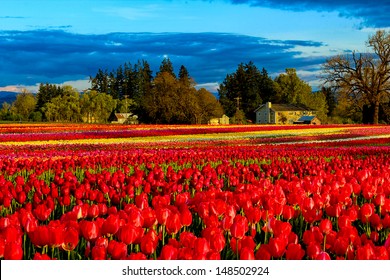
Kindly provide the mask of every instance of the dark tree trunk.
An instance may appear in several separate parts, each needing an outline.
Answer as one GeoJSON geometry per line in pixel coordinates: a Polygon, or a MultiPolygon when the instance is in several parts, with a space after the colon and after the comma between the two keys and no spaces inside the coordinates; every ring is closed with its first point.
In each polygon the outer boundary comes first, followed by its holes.
{"type": "Polygon", "coordinates": [[[373,124],[378,124],[379,122],[379,108],[380,106],[379,101],[376,101],[374,105],[373,118],[373,124]]]}

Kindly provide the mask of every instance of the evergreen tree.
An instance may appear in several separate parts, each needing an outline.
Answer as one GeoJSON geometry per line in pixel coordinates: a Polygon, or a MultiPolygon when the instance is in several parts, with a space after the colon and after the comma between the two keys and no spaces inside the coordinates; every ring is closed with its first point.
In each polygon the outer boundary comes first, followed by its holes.
{"type": "Polygon", "coordinates": [[[98,71],[94,78],[90,77],[91,87],[92,90],[95,90],[99,92],[103,92],[107,93],[108,91],[108,74],[107,70],[103,71],[102,69],[98,69],[98,71]]]}
{"type": "Polygon", "coordinates": [[[243,111],[247,119],[255,120],[255,116],[253,111],[266,100],[268,101],[273,96],[275,92],[272,79],[268,78],[268,74],[264,68],[261,73],[252,61],[244,65],[243,63],[238,65],[236,72],[232,74],[228,74],[220,86],[218,92],[220,101],[227,115],[232,116],[239,110],[243,111]]]}
{"type": "Polygon", "coordinates": [[[168,57],[165,57],[161,63],[160,67],[159,68],[159,72],[157,74],[161,73],[166,72],[173,76],[176,80],[176,76],[174,72],[174,68],[172,64],[172,63],[168,57]]]}

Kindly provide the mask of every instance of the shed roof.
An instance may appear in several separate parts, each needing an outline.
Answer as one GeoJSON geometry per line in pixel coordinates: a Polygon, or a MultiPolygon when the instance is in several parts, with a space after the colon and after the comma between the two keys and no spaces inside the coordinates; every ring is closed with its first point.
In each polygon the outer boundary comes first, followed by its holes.
{"type": "MultiPolygon", "coordinates": [[[[272,104],[270,109],[276,112],[281,111],[316,111],[303,105],[282,104],[281,104],[272,104]]],[[[256,112],[265,107],[266,105],[264,104],[262,104],[253,111],[256,112]]]]}
{"type": "Polygon", "coordinates": [[[284,104],[272,104],[271,108],[270,109],[274,111],[313,111],[313,109],[311,109],[305,106],[301,105],[284,104]]]}
{"type": "Polygon", "coordinates": [[[303,121],[301,122],[307,121],[311,121],[317,117],[315,116],[303,116],[299,118],[298,121],[303,121]]]}

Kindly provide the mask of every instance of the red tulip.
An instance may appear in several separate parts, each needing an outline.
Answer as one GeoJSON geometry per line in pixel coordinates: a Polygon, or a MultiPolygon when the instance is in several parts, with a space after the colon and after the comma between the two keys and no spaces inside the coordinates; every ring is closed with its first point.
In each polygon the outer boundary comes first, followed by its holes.
{"type": "Polygon", "coordinates": [[[15,225],[10,225],[1,232],[0,236],[1,236],[5,239],[6,243],[10,243],[13,242],[17,244],[22,244],[22,239],[23,233],[20,227],[19,227],[15,225]]]}
{"type": "Polygon", "coordinates": [[[10,243],[5,244],[4,253],[4,259],[7,260],[21,260],[23,257],[23,251],[22,246],[14,242],[10,242],[10,243]]]}
{"type": "Polygon", "coordinates": [[[285,252],[287,244],[287,240],[286,239],[281,237],[277,237],[275,238],[271,237],[269,241],[269,247],[271,256],[275,258],[279,258],[283,256],[285,252]]]}
{"type": "Polygon", "coordinates": [[[180,212],[180,220],[182,225],[185,226],[190,226],[192,223],[192,214],[190,210],[186,207],[183,207],[180,212]]]}
{"type": "Polygon", "coordinates": [[[110,214],[104,222],[102,226],[102,235],[109,235],[107,236],[113,235],[118,231],[120,226],[119,223],[119,218],[117,214],[110,214]]]}
{"type": "Polygon", "coordinates": [[[49,226],[38,226],[35,230],[35,231],[29,233],[29,236],[31,241],[34,245],[38,247],[42,247],[50,244],[50,231],[48,227],[49,226]]]}
{"type": "Polygon", "coordinates": [[[150,228],[157,224],[157,220],[156,213],[151,207],[147,207],[142,210],[142,215],[144,220],[143,227],[148,228],[150,228]]]}
{"type": "Polygon", "coordinates": [[[107,253],[110,254],[112,259],[117,260],[121,260],[126,258],[127,254],[127,246],[126,244],[122,242],[118,242],[115,240],[111,240],[108,245],[107,249],[107,253]]]}
{"type": "Polygon", "coordinates": [[[130,253],[130,255],[125,259],[130,260],[147,260],[147,258],[143,253],[139,252],[137,253],[130,253]]]}
{"type": "Polygon", "coordinates": [[[179,214],[175,213],[172,213],[167,220],[166,225],[166,229],[168,234],[176,234],[180,229],[182,225],[181,224],[180,218],[179,214]]]}
{"type": "Polygon", "coordinates": [[[66,250],[67,251],[73,251],[76,247],[78,245],[79,239],[79,235],[78,230],[72,227],[65,229],[63,235],[63,240],[62,249],[66,250]]]}
{"type": "Polygon", "coordinates": [[[270,244],[262,244],[258,250],[257,251],[255,255],[256,260],[270,260],[271,258],[270,250],[269,245],[270,244]]]}
{"type": "Polygon", "coordinates": [[[210,250],[206,257],[207,260],[221,260],[221,257],[219,252],[211,251],[210,250]]]}
{"type": "Polygon", "coordinates": [[[221,252],[224,248],[226,243],[226,240],[224,235],[222,231],[218,231],[214,233],[212,237],[211,235],[210,238],[208,238],[210,244],[210,248],[215,251],[217,252],[221,252]]]}
{"type": "Polygon", "coordinates": [[[328,253],[326,252],[321,252],[318,254],[317,255],[315,259],[318,260],[330,260],[330,257],[328,253]]]}
{"type": "Polygon", "coordinates": [[[107,257],[107,250],[104,246],[98,245],[97,245],[92,248],[92,259],[95,260],[105,260],[107,257]]]}
{"type": "Polygon", "coordinates": [[[294,218],[295,214],[295,211],[293,207],[289,205],[285,205],[283,206],[283,210],[282,214],[284,219],[289,220],[293,218],[294,218]]]}
{"type": "Polygon", "coordinates": [[[37,251],[34,255],[33,260],[51,260],[51,258],[46,254],[42,254],[38,252],[37,251]]]}
{"type": "Polygon", "coordinates": [[[338,221],[338,225],[340,229],[345,228],[345,227],[348,228],[352,226],[352,222],[348,215],[343,215],[339,217],[338,221]]]}
{"type": "Polygon", "coordinates": [[[286,255],[286,259],[289,260],[300,260],[304,257],[305,253],[300,244],[292,244],[294,243],[287,245],[286,255]]]}
{"type": "Polygon", "coordinates": [[[4,230],[6,228],[11,225],[10,219],[7,217],[1,217],[0,220],[0,230],[4,230]]]}
{"type": "Polygon", "coordinates": [[[88,241],[94,240],[95,239],[99,236],[99,232],[98,227],[95,221],[88,221],[84,220],[79,223],[79,224],[82,236],[88,241]]]}
{"type": "Polygon", "coordinates": [[[389,260],[390,256],[389,252],[387,250],[384,246],[379,246],[375,248],[375,259],[378,260],[389,260]]]}
{"type": "Polygon", "coordinates": [[[64,238],[64,226],[60,224],[54,225],[50,225],[50,223],[48,227],[49,231],[49,245],[53,247],[58,247],[62,246],[64,238]]]}
{"type": "Polygon", "coordinates": [[[98,205],[94,204],[90,206],[88,210],[88,217],[91,218],[95,218],[99,216],[99,209],[98,205]]]}
{"type": "Polygon", "coordinates": [[[207,254],[210,250],[210,246],[208,241],[204,238],[197,238],[194,242],[194,251],[197,256],[202,256],[207,254]]]}
{"type": "Polygon", "coordinates": [[[158,223],[161,225],[165,225],[167,222],[168,218],[170,214],[170,210],[167,208],[158,208],[156,212],[158,223]]]}
{"type": "Polygon", "coordinates": [[[5,243],[6,243],[3,237],[0,235],[0,258],[3,258],[4,257],[5,243]]]}
{"type": "Polygon", "coordinates": [[[348,250],[349,244],[348,240],[344,238],[340,238],[340,237],[336,239],[333,246],[333,249],[336,255],[340,256],[344,256],[348,250]]]}
{"type": "Polygon", "coordinates": [[[142,193],[136,196],[135,197],[135,205],[140,209],[144,209],[148,207],[149,205],[148,201],[148,197],[146,193],[142,193]]]}
{"type": "Polygon", "coordinates": [[[248,223],[246,218],[240,215],[236,215],[238,216],[235,216],[233,223],[230,228],[230,233],[231,231],[232,236],[238,239],[242,239],[247,231],[248,231],[248,223]]]}
{"type": "Polygon", "coordinates": [[[128,221],[134,225],[134,226],[139,227],[143,227],[144,225],[144,219],[141,211],[138,209],[134,207],[132,207],[131,210],[128,211],[129,216],[128,217],[128,221]]]}
{"type": "MultiPolygon", "coordinates": [[[[195,239],[196,241],[196,236],[191,232],[190,232],[185,231],[180,233],[180,242],[183,247],[186,247],[193,248],[194,244],[195,239]]],[[[390,245],[390,240],[389,243],[390,245]]]]}
{"type": "Polygon", "coordinates": [[[40,204],[35,208],[33,212],[35,216],[36,216],[38,220],[42,221],[46,221],[49,217],[52,211],[50,208],[49,208],[44,204],[40,204]]]}
{"type": "Polygon", "coordinates": [[[240,252],[240,260],[255,260],[255,258],[254,251],[252,249],[247,247],[243,247],[240,252]]]}
{"type": "Polygon", "coordinates": [[[375,254],[374,250],[370,244],[367,244],[357,249],[356,254],[356,259],[359,260],[371,260],[375,258],[375,254]]]}
{"type": "Polygon", "coordinates": [[[360,210],[361,218],[364,223],[370,222],[369,221],[369,219],[374,212],[373,208],[370,204],[366,203],[364,204],[363,204],[360,210]]]}
{"type": "Polygon", "coordinates": [[[306,249],[306,253],[309,258],[314,259],[318,256],[317,255],[321,252],[321,247],[318,243],[314,242],[310,242],[312,243],[309,243],[306,249]]]}
{"type": "Polygon", "coordinates": [[[383,226],[382,225],[380,216],[376,213],[374,213],[370,216],[369,220],[372,227],[377,230],[381,230],[383,226]]]}
{"type": "Polygon", "coordinates": [[[178,249],[175,247],[171,245],[165,245],[164,247],[163,245],[159,258],[161,260],[176,260],[178,255],[178,249]]]}
{"type": "Polygon", "coordinates": [[[153,230],[149,230],[145,235],[143,235],[140,241],[140,247],[143,254],[149,255],[155,252],[157,248],[158,242],[158,237],[157,233],[153,230]]]}
{"type": "Polygon", "coordinates": [[[332,229],[332,225],[331,221],[327,219],[324,219],[320,221],[319,227],[321,232],[326,235],[329,234],[332,229]]]}
{"type": "Polygon", "coordinates": [[[143,229],[141,228],[136,227],[133,225],[129,223],[121,227],[117,234],[119,241],[121,241],[127,245],[135,243],[137,239],[141,238],[141,237],[143,233],[143,229]]]}
{"type": "Polygon", "coordinates": [[[103,203],[99,203],[98,206],[100,215],[103,216],[105,216],[107,214],[108,210],[108,209],[107,205],[103,203]]]}

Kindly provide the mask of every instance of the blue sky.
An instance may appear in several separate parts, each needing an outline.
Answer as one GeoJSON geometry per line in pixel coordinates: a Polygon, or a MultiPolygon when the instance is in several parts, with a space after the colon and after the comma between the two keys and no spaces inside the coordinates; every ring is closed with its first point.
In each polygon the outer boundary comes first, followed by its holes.
{"type": "Polygon", "coordinates": [[[352,51],[367,52],[365,41],[378,29],[390,29],[390,0],[367,1],[327,0],[161,0],[126,0],[0,0],[0,91],[18,91],[23,87],[35,92],[39,83],[69,84],[81,90],[88,89],[89,75],[95,75],[99,68],[111,70],[126,62],[134,64],[140,59],[145,59],[150,63],[155,73],[164,57],[169,57],[178,72],[180,65],[185,65],[197,84],[214,92],[226,75],[235,71],[239,63],[253,61],[259,69],[265,68],[273,78],[287,68],[296,68],[299,76],[315,88],[319,83],[318,77],[321,65],[328,56],[352,51]]]}

